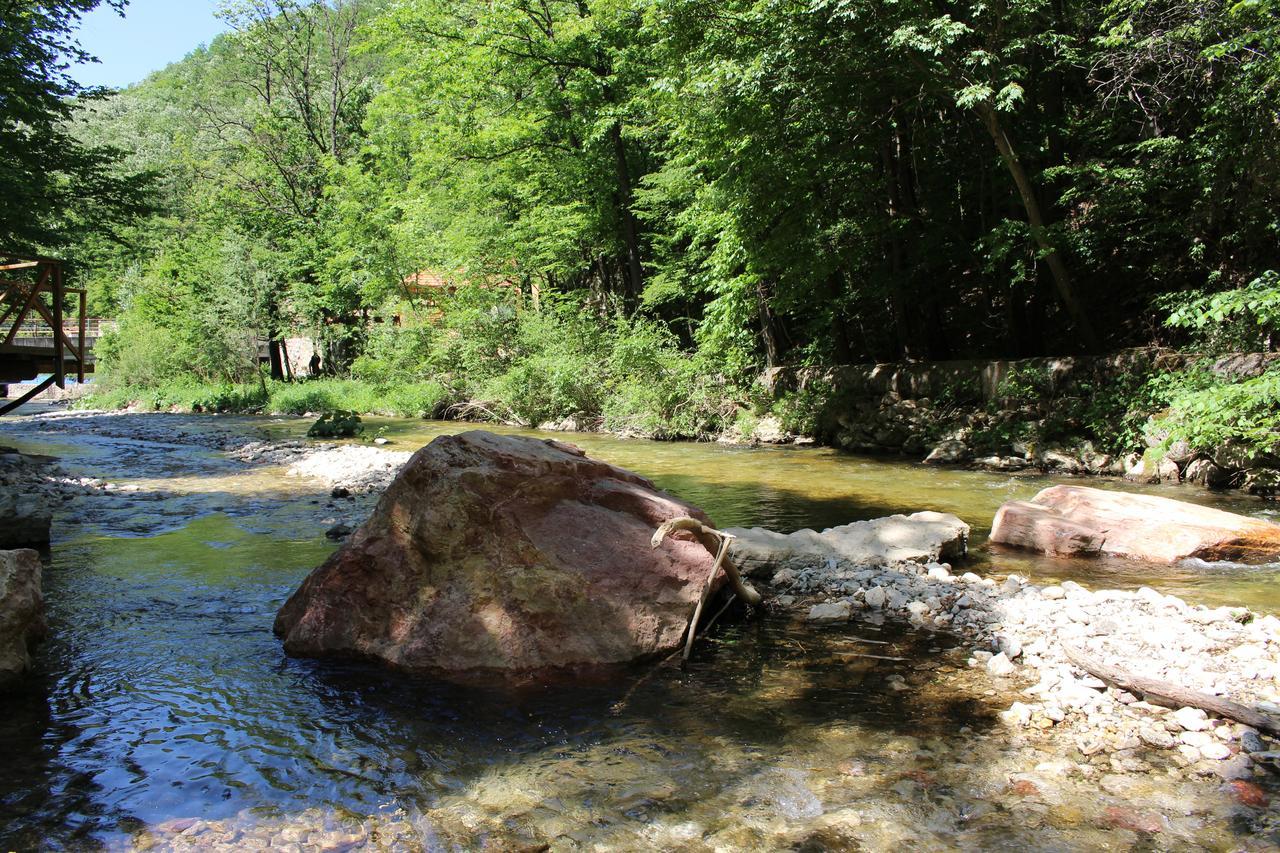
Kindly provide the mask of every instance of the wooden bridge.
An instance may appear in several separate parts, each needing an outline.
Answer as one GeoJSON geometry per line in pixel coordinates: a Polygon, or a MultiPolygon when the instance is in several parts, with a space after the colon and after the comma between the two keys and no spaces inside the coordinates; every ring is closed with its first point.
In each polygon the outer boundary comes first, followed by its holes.
{"type": "Polygon", "coordinates": [[[54,385],[65,389],[67,377],[72,375],[81,383],[93,369],[92,347],[100,332],[101,322],[87,318],[85,290],[66,287],[62,263],[55,259],[17,256],[0,252],[0,386],[44,378],[13,401],[0,400],[0,415],[6,414],[54,385]]]}

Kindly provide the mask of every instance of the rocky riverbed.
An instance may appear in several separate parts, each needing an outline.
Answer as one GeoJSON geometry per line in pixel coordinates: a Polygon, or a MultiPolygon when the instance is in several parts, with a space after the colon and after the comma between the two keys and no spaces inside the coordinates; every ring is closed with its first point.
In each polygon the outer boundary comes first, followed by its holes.
{"type": "MultiPolygon", "coordinates": [[[[1020,577],[981,577],[944,562],[899,562],[860,566],[826,562],[772,573],[772,620],[803,622],[794,659],[779,664],[796,668],[793,697],[781,676],[732,700],[745,706],[802,700],[813,685],[799,675],[818,660],[864,663],[882,678],[881,689],[915,713],[934,707],[948,737],[832,723],[813,726],[814,740],[790,744],[766,763],[732,748],[715,760],[717,774],[729,767],[742,781],[701,795],[696,808],[683,803],[690,786],[671,782],[669,767],[646,757],[648,746],[583,746],[488,775],[418,811],[396,807],[375,815],[346,815],[329,807],[276,815],[249,810],[232,818],[181,817],[141,829],[124,846],[146,849],[400,848],[467,843],[483,835],[497,846],[570,849],[612,844],[706,849],[806,845],[824,848],[894,849],[904,844],[984,844],[989,827],[1024,821],[1029,845],[1143,844],[1160,848],[1262,849],[1280,840],[1280,822],[1270,805],[1276,794],[1276,744],[1261,732],[1191,710],[1160,708],[1090,677],[1065,659],[1068,645],[1102,661],[1280,714],[1280,619],[1241,608],[1208,608],[1153,591],[1091,590],[1072,582],[1037,586],[1020,577]],[[595,826],[587,802],[603,795],[601,786],[626,786],[649,817],[642,824],[595,826]],[[565,792],[564,780],[581,773],[582,791],[565,792]],[[974,712],[996,723],[986,728],[967,721],[974,712]]],[[[47,417],[41,429],[185,446],[213,454],[233,471],[273,470],[316,486],[306,512],[318,526],[359,524],[409,454],[395,447],[265,439],[233,421],[175,416],[68,413],[47,417]]],[[[54,461],[30,458],[0,467],[0,485],[39,494],[53,505],[105,502],[126,510],[145,498],[131,486],[71,475],[54,461]]],[[[715,713],[735,714],[732,702],[715,713]]]]}
{"type": "Polygon", "coordinates": [[[1241,608],[1206,608],[1144,587],[1135,591],[1089,590],[1074,582],[1041,587],[1013,575],[1002,581],[967,573],[956,576],[948,564],[902,563],[854,569],[781,570],[772,578],[783,605],[808,607],[808,619],[817,622],[901,619],[922,630],[952,633],[968,640],[974,649],[968,665],[984,669],[994,680],[1020,686],[1022,695],[1002,716],[1010,726],[1051,730],[1075,745],[1081,756],[1108,755],[1118,771],[1148,771],[1150,752],[1164,753],[1163,759],[1190,772],[1233,780],[1270,777],[1280,757],[1275,742],[1252,728],[1191,709],[1171,709],[1149,704],[1080,670],[1066,659],[1068,647],[1115,667],[1250,705],[1280,721],[1280,619],[1241,608]]]}

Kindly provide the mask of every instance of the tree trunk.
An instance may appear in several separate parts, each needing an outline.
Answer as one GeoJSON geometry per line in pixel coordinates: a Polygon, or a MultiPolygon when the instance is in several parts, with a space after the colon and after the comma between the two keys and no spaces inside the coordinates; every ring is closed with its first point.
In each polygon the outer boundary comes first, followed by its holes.
{"type": "Polygon", "coordinates": [[[763,279],[757,279],[757,305],[766,359],[766,367],[770,368],[780,366],[782,355],[781,337],[778,320],[770,305],[770,289],[763,279]]]}
{"type": "Polygon", "coordinates": [[[907,288],[903,280],[904,275],[902,257],[903,252],[898,232],[902,203],[896,163],[896,138],[887,141],[881,149],[886,191],[886,211],[888,219],[887,249],[890,311],[893,323],[899,356],[908,360],[912,358],[914,350],[909,317],[907,312],[908,296],[907,288]]]}
{"type": "Polygon", "coordinates": [[[977,108],[1018,190],[1028,221],[1033,238],[1043,254],[1061,301],[1076,324],[1088,350],[1097,352],[1100,348],[1099,341],[1087,314],[1076,293],[1061,253],[1049,241],[1041,210],[1032,185],[993,106],[983,103],[977,108]]]}
{"type": "Polygon", "coordinates": [[[279,343],[282,365],[282,371],[285,377],[289,381],[293,381],[295,378],[294,374],[288,353],[286,340],[282,338],[279,343]]]}
{"type": "Polygon", "coordinates": [[[627,277],[626,300],[628,312],[634,311],[643,290],[643,273],[640,248],[638,223],[632,210],[633,190],[625,144],[620,123],[615,122],[610,129],[610,137],[614,148],[619,195],[619,207],[626,255],[627,277]]]}
{"type": "Polygon", "coordinates": [[[284,381],[285,377],[283,367],[283,360],[281,355],[282,343],[280,339],[273,335],[269,340],[268,351],[269,349],[270,373],[271,379],[278,381],[284,381]]]}

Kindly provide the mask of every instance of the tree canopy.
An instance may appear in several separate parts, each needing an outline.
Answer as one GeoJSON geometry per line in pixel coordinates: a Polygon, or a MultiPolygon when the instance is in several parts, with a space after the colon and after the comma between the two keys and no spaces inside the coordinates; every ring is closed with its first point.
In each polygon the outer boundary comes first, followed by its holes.
{"type": "MultiPolygon", "coordinates": [[[[82,140],[74,135],[69,124],[78,106],[105,93],[80,86],[68,73],[69,62],[91,60],[72,37],[82,15],[102,4],[105,0],[43,0],[39,2],[10,2],[0,5],[0,189],[0,245],[9,250],[30,251],[61,246],[91,232],[108,233],[116,226],[147,212],[148,175],[120,173],[121,151],[109,145],[82,140]]],[[[106,0],[105,4],[121,11],[128,0],[106,0]]]]}
{"type": "Polygon", "coordinates": [[[1280,224],[1280,9],[1274,0],[1116,0],[1103,4],[1045,0],[937,4],[867,0],[242,0],[224,5],[231,31],[183,61],[122,92],[91,100],[51,65],[76,15],[95,3],[28,4],[5,31],[5,76],[30,118],[6,118],[4,144],[30,147],[4,183],[22,189],[1,202],[10,239],[49,243],[59,236],[90,273],[100,311],[133,312],[138,322],[178,328],[201,347],[214,371],[248,339],[310,329],[347,362],[361,352],[371,318],[406,297],[405,279],[425,269],[458,281],[503,282],[567,299],[592,315],[652,320],[732,373],[778,363],[1023,355],[1096,351],[1183,335],[1158,321],[1172,293],[1199,299],[1273,280],[1280,224]],[[155,173],[161,209],[131,226],[127,174],[155,173]],[[84,218],[84,194],[116,212],[84,218]]]}

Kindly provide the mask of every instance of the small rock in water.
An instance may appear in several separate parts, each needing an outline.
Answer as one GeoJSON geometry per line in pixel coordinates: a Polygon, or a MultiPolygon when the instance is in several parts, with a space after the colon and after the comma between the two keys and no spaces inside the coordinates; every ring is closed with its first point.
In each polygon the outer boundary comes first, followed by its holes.
{"type": "Polygon", "coordinates": [[[333,498],[346,498],[350,496],[350,492],[349,489],[342,487],[336,487],[331,490],[330,496],[333,498]]]}
{"type": "Polygon", "coordinates": [[[1162,822],[1158,814],[1140,812],[1134,809],[1122,806],[1111,806],[1106,809],[1105,814],[1107,824],[1115,828],[1124,829],[1143,834],[1152,834],[1160,832],[1163,827],[1162,822]]]}
{"type": "Polygon", "coordinates": [[[1156,748],[1167,749],[1172,748],[1175,743],[1174,737],[1167,731],[1153,727],[1145,727],[1139,731],[1139,738],[1145,743],[1156,748]]]}
{"type": "Polygon", "coordinates": [[[325,536],[330,539],[335,540],[346,538],[352,533],[352,529],[349,525],[342,523],[336,523],[325,532],[325,536]]]}
{"type": "Polygon", "coordinates": [[[1213,742],[1198,747],[1201,754],[1205,759],[1219,761],[1227,759],[1231,754],[1230,749],[1224,744],[1217,742],[1213,742]]]}
{"type": "Polygon", "coordinates": [[[988,660],[986,665],[988,672],[995,676],[1002,677],[1006,677],[1013,674],[1017,668],[1005,653],[1003,652],[995,655],[988,660]]]}
{"type": "Polygon", "coordinates": [[[1263,752],[1267,749],[1265,743],[1257,732],[1252,730],[1246,730],[1240,735],[1241,751],[1248,753],[1256,753],[1263,752]]]}
{"type": "Polygon", "coordinates": [[[1236,800],[1246,806],[1254,808],[1264,808],[1269,805],[1269,798],[1264,790],[1253,782],[1241,779],[1232,781],[1228,786],[1236,800]]]}
{"type": "Polygon", "coordinates": [[[1181,742],[1198,748],[1202,748],[1216,743],[1212,735],[1207,732],[1199,731],[1184,731],[1179,738],[1181,742]]]}
{"type": "Polygon", "coordinates": [[[1007,711],[1001,713],[1002,718],[1006,723],[1023,726],[1029,724],[1032,714],[1031,708],[1023,703],[1015,701],[1007,711]]]}
{"type": "Polygon", "coordinates": [[[1221,761],[1214,769],[1215,774],[1227,781],[1242,779],[1249,779],[1252,775],[1254,765],[1251,759],[1245,754],[1238,754],[1229,759],[1221,761]]]}
{"type": "Polygon", "coordinates": [[[383,437],[379,437],[374,439],[374,444],[380,446],[384,446],[390,443],[389,439],[383,437]]]}
{"type": "Polygon", "coordinates": [[[847,600],[825,602],[812,606],[809,611],[807,618],[809,621],[822,622],[847,621],[851,615],[851,606],[847,600]]]}

